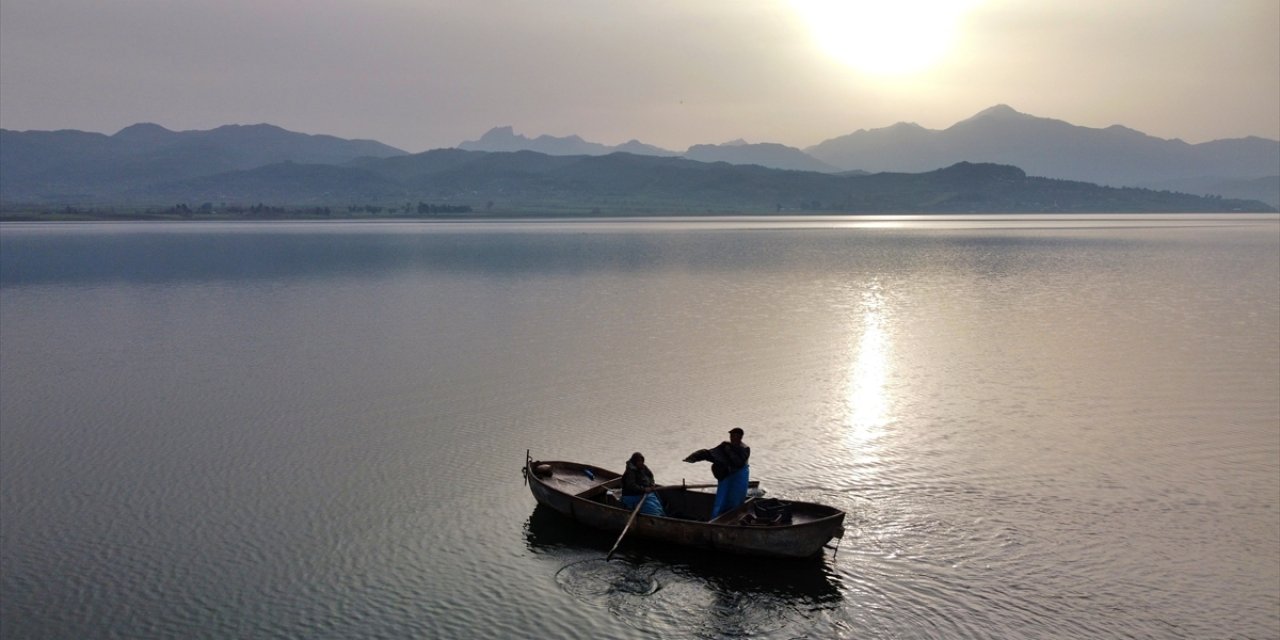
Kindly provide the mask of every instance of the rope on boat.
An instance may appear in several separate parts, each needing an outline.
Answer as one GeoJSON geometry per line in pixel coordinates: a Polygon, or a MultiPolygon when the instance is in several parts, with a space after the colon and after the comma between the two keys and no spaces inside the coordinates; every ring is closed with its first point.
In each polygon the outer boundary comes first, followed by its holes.
{"type": "Polygon", "coordinates": [[[829,544],[824,545],[824,547],[833,549],[832,559],[835,560],[838,554],[839,548],[844,536],[845,531],[842,526],[840,533],[836,537],[836,543],[834,547],[829,544]]]}

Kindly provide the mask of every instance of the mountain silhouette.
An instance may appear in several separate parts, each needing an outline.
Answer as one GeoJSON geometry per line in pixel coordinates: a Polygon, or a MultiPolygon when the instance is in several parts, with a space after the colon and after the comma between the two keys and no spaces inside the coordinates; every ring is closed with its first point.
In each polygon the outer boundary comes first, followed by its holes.
{"type": "MultiPolygon", "coordinates": [[[[869,171],[924,171],[961,162],[987,162],[1016,165],[1032,175],[1115,186],[1159,187],[1203,194],[1234,195],[1204,190],[1209,187],[1230,189],[1232,184],[1259,180],[1274,185],[1266,198],[1272,205],[1280,205],[1280,141],[1252,137],[1192,144],[1179,140],[1163,140],[1120,125],[1099,129],[1078,126],[1059,120],[1038,117],[1019,112],[1006,105],[997,105],[942,130],[929,130],[915,124],[902,123],[880,129],[862,130],[808,147],[805,153],[839,168],[869,171]]],[[[1248,196],[1257,197],[1256,181],[1248,196]]]]}
{"type": "Polygon", "coordinates": [[[510,126],[494,128],[476,141],[463,142],[459,148],[484,151],[535,151],[552,155],[603,155],[620,151],[646,155],[681,156],[701,161],[763,166],[771,168],[829,172],[925,172],[963,162],[994,163],[1018,166],[1034,176],[1089,182],[1109,186],[1129,186],[1261,200],[1280,207],[1280,141],[1251,137],[1190,144],[1180,140],[1161,139],[1121,125],[1097,129],[1023,113],[1000,103],[942,130],[930,130],[914,123],[901,123],[839,136],[802,150],[773,143],[749,144],[740,139],[721,144],[698,144],[681,153],[634,141],[615,147],[587,141],[578,136],[529,138],[515,133],[510,126]]]}
{"type": "Polygon", "coordinates": [[[1030,177],[1018,168],[1006,165],[962,163],[930,172],[847,175],[772,169],[755,165],[699,162],[685,158],[616,153],[599,156],[554,156],[530,151],[490,152],[443,149],[418,154],[377,159],[365,158],[344,165],[278,164],[190,179],[146,185],[124,194],[131,203],[211,203],[213,211],[223,204],[269,203],[313,207],[376,205],[394,208],[414,202],[466,207],[478,211],[496,209],[510,214],[537,213],[623,215],[671,215],[725,213],[895,213],[1160,212],[1268,211],[1266,204],[1129,188],[1110,188],[1079,182],[1030,177]]]}
{"type": "Polygon", "coordinates": [[[491,129],[475,141],[464,141],[457,146],[464,150],[498,152],[532,151],[550,155],[606,155],[610,153],[623,152],[645,155],[664,156],[673,156],[677,153],[633,140],[618,146],[611,146],[587,141],[576,135],[561,137],[546,135],[530,138],[520,134],[516,134],[512,126],[504,126],[491,129]]]}
{"type": "Polygon", "coordinates": [[[839,169],[815,158],[798,149],[775,143],[764,143],[750,144],[739,140],[719,145],[693,145],[682,155],[690,159],[705,162],[725,162],[743,165],[750,164],[779,169],[836,173],[839,169]]]}
{"type": "Polygon", "coordinates": [[[619,152],[663,157],[678,156],[705,162],[727,162],[731,164],[756,165],[770,168],[808,171],[837,172],[841,170],[814,158],[796,148],[774,143],[749,144],[741,139],[718,145],[710,144],[694,145],[683,153],[668,150],[634,140],[615,147],[587,141],[576,135],[558,137],[543,135],[533,138],[515,133],[512,126],[494,127],[477,140],[461,142],[457,147],[466,150],[497,152],[531,151],[552,155],[606,155],[619,152]]]}
{"type": "Polygon", "coordinates": [[[92,197],[127,191],[148,184],[206,176],[229,171],[244,170],[287,161],[312,164],[340,164],[362,157],[386,157],[406,154],[401,150],[371,140],[348,140],[326,135],[310,135],[288,131],[274,125],[228,125],[209,130],[174,132],[152,123],[140,123],[125,128],[113,135],[69,130],[55,131],[16,131],[0,129],[0,196],[7,200],[39,200],[76,194],[92,197]]]}
{"type": "MultiPolygon", "coordinates": [[[[861,159],[903,169],[870,173],[819,162],[797,149],[772,143],[752,144],[739,140],[717,145],[696,145],[680,157],[634,140],[616,148],[589,142],[577,136],[526,138],[509,127],[494,128],[475,144],[517,149],[506,151],[441,149],[413,155],[377,142],[296,133],[271,125],[230,125],[210,130],[175,132],[150,123],[135,124],[112,135],[74,131],[0,131],[0,206],[11,212],[22,207],[83,206],[148,207],[184,203],[208,213],[216,204],[395,207],[408,213],[410,201],[512,211],[671,213],[807,211],[836,213],[993,212],[1267,211],[1280,179],[1264,172],[1276,164],[1280,143],[1255,138],[1191,145],[1178,141],[1163,141],[1120,126],[1098,131],[1024,114],[999,105],[940,132],[906,123],[860,132],[819,145],[831,160],[861,159]],[[1080,180],[1042,177],[1049,172],[1089,171],[1118,162],[1165,168],[1152,188],[1110,188],[1080,180]],[[1241,194],[1236,199],[1169,193],[1190,185],[1209,193],[1241,194]],[[1001,161],[973,162],[966,159],[935,167],[953,157],[992,157],[1001,161]],[[529,144],[555,150],[552,154],[518,148],[529,144]],[[1215,175],[1199,165],[1200,161],[1218,169],[1215,175]]],[[[1119,171],[1105,173],[1115,185],[1119,171]]]]}

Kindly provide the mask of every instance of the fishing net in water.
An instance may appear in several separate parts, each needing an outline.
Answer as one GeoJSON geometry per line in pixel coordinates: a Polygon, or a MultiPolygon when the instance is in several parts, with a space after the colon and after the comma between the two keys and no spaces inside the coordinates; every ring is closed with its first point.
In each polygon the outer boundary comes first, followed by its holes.
{"type": "Polygon", "coordinates": [[[655,593],[660,587],[655,575],[654,568],[622,561],[608,561],[602,558],[578,561],[567,565],[559,570],[556,575],[557,583],[562,590],[580,599],[594,604],[607,605],[604,601],[615,595],[646,596],[655,593]]]}

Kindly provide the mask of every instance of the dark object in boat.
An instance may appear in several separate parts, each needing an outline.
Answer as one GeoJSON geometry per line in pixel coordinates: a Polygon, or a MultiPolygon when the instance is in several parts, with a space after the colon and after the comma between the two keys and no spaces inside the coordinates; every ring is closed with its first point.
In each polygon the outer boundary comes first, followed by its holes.
{"type": "Polygon", "coordinates": [[[750,512],[742,520],[743,524],[755,526],[774,526],[791,524],[793,520],[793,503],[772,498],[752,500],[750,512]]]}

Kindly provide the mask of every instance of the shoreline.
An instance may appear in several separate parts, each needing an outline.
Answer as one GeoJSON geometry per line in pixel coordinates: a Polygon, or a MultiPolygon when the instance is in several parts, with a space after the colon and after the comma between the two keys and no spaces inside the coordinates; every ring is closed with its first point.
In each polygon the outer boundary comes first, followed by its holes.
{"type": "Polygon", "coordinates": [[[1147,219],[1154,217],[1245,216],[1271,217],[1280,216],[1280,210],[1267,211],[1013,211],[933,212],[923,211],[901,212],[828,212],[806,211],[786,212],[758,211],[686,212],[660,211],[612,212],[570,212],[553,210],[530,212],[477,212],[461,214],[386,216],[285,214],[281,215],[181,215],[168,213],[124,212],[108,212],[0,211],[0,224],[19,222],[249,222],[481,222],[595,220],[706,220],[739,218],[820,220],[825,219],[1007,219],[1017,217],[1084,219],[1101,216],[1107,218],[1130,216],[1147,219]]]}

